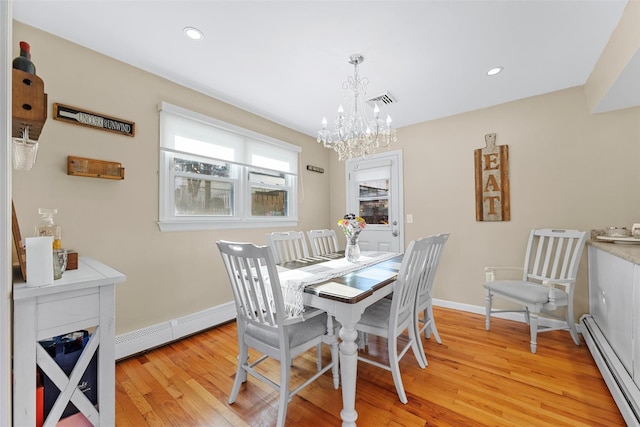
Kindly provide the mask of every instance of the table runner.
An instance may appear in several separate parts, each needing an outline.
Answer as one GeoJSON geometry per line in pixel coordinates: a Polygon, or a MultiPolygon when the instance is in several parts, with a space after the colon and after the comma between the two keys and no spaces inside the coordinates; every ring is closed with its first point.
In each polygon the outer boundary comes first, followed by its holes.
{"type": "Polygon", "coordinates": [[[344,257],[320,263],[293,269],[287,269],[282,267],[278,267],[280,283],[282,288],[286,314],[290,317],[303,317],[304,309],[303,298],[303,294],[305,286],[325,281],[348,274],[352,272],[364,269],[392,258],[401,254],[395,252],[363,251],[359,260],[354,263],[347,261],[344,257]]]}

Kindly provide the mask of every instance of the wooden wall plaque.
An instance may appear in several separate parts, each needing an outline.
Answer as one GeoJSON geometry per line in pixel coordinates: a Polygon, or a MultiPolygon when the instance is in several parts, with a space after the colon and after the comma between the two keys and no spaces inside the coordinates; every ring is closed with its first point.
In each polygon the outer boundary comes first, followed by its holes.
{"type": "Polygon", "coordinates": [[[34,141],[38,140],[47,118],[47,95],[44,91],[44,82],[40,77],[17,69],[12,69],[12,137],[22,138],[24,130],[27,126],[29,130],[29,139],[34,141]]]}
{"type": "Polygon", "coordinates": [[[510,221],[510,201],[508,151],[508,145],[495,145],[496,133],[485,134],[486,147],[474,150],[476,206],[476,221],[510,221]]]}
{"type": "Polygon", "coordinates": [[[79,108],[57,103],[53,103],[53,119],[82,126],[84,126],[115,133],[132,137],[135,137],[135,123],[102,114],[80,109],[79,108]]]}
{"type": "Polygon", "coordinates": [[[116,162],[93,159],[72,156],[68,156],[68,175],[73,175],[77,176],[101,178],[107,179],[120,180],[124,179],[125,168],[120,163],[116,162]]]}

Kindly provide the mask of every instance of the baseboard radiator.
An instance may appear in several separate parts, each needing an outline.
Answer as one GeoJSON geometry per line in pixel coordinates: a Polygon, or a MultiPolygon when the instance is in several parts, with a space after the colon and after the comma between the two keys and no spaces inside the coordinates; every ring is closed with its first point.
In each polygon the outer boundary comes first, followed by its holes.
{"type": "Polygon", "coordinates": [[[636,426],[640,426],[640,388],[634,382],[631,376],[627,371],[602,333],[600,329],[591,315],[588,314],[581,316],[582,334],[593,357],[628,427],[636,426]]]}
{"type": "MultiPolygon", "coordinates": [[[[179,339],[227,322],[236,318],[236,311],[234,301],[214,307],[147,327],[122,334],[115,337],[115,347],[116,361],[169,343],[179,339]]],[[[477,306],[437,299],[433,299],[433,305],[484,315],[485,311],[484,307],[477,306]]],[[[495,317],[524,322],[524,316],[520,313],[500,313],[495,317]]],[[[540,325],[557,327],[559,323],[554,319],[540,318],[540,325]]]]}
{"type": "Polygon", "coordinates": [[[115,351],[116,361],[130,356],[171,342],[232,320],[236,318],[236,311],[234,302],[230,302],[182,317],[123,334],[115,337],[115,351]]]}

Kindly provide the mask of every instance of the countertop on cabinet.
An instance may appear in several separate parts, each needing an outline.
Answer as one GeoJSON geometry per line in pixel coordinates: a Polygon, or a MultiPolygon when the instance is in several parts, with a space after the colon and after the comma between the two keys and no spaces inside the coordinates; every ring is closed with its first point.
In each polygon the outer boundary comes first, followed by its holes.
{"type": "Polygon", "coordinates": [[[640,244],[630,244],[607,242],[591,239],[586,243],[589,245],[636,264],[640,265],[640,244]]]}

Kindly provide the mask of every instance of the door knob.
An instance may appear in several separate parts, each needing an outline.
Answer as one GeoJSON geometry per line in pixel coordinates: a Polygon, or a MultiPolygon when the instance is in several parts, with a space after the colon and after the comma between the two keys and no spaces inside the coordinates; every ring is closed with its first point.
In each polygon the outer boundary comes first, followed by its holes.
{"type": "Polygon", "coordinates": [[[393,237],[397,237],[399,235],[399,231],[397,229],[393,229],[392,231],[392,235],[393,237]]]}

